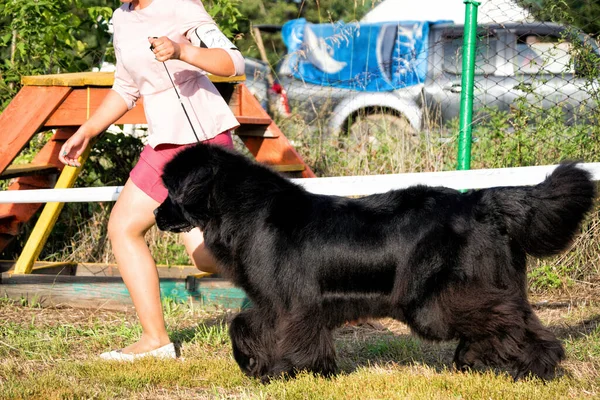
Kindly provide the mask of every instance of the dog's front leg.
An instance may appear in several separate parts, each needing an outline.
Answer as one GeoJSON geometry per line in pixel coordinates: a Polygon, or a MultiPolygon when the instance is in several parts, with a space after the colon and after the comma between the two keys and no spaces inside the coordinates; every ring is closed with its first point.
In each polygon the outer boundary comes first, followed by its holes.
{"type": "Polygon", "coordinates": [[[273,362],[273,356],[272,352],[275,347],[274,328],[272,323],[260,309],[249,309],[238,314],[232,321],[229,328],[229,334],[231,339],[234,358],[242,371],[249,376],[262,379],[267,374],[273,362]]]}
{"type": "Polygon", "coordinates": [[[335,349],[331,330],[325,326],[318,310],[311,310],[311,306],[297,313],[291,312],[281,316],[277,323],[277,349],[274,361],[268,372],[269,377],[279,377],[283,376],[292,377],[298,372],[305,370],[325,376],[329,376],[335,373],[337,369],[335,349]]]}

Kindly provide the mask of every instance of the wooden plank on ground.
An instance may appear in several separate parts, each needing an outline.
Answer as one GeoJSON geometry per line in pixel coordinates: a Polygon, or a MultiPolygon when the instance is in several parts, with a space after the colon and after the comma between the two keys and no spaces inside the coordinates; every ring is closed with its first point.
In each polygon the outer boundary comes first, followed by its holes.
{"type": "MultiPolygon", "coordinates": [[[[23,299],[45,306],[69,306],[83,308],[97,308],[110,309],[131,307],[132,303],[126,287],[120,277],[102,277],[57,276],[32,274],[22,275],[11,275],[3,272],[0,276],[0,295],[17,300],[23,299]]],[[[218,278],[206,278],[194,280],[191,286],[189,280],[167,278],[160,280],[161,296],[180,302],[194,302],[207,306],[235,309],[241,309],[249,306],[249,301],[242,290],[234,287],[226,280],[218,278]]]]}
{"type": "MultiPolygon", "coordinates": [[[[38,274],[52,274],[56,275],[60,273],[66,275],[70,275],[82,277],[121,277],[117,264],[111,263],[89,263],[67,262],[54,262],[36,261],[33,265],[33,273],[38,274]]],[[[161,264],[157,266],[158,274],[160,278],[168,278],[185,279],[189,276],[195,276],[203,273],[195,267],[190,265],[167,265],[161,264]]],[[[12,260],[0,260],[0,272],[6,272],[13,273],[9,271],[15,267],[16,261],[12,260]]],[[[211,277],[218,277],[216,274],[211,277]]]]}
{"type": "MultiPolygon", "coordinates": [[[[116,264],[89,263],[80,263],[77,265],[76,274],[78,276],[115,276],[119,277],[121,276],[118,268],[116,264]]],[[[197,274],[200,272],[195,266],[179,265],[158,265],[157,268],[158,274],[160,278],[169,278],[186,279],[188,276],[197,274]]]]}

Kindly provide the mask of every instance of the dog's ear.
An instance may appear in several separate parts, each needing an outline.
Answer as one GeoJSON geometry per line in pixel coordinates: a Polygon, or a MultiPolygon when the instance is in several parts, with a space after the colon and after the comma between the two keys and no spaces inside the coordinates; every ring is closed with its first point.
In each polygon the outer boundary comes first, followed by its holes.
{"type": "Polygon", "coordinates": [[[167,189],[172,190],[177,188],[188,176],[190,171],[205,167],[210,162],[212,150],[209,145],[197,144],[186,148],[176,154],[163,168],[162,179],[167,189]]]}
{"type": "Polygon", "coordinates": [[[202,167],[189,171],[183,181],[179,184],[179,188],[177,196],[177,200],[185,209],[188,206],[203,205],[202,203],[206,202],[210,193],[212,192],[214,185],[214,174],[211,167],[202,167]]]}
{"type": "Polygon", "coordinates": [[[182,182],[179,182],[177,190],[170,196],[175,204],[179,206],[186,221],[197,227],[204,229],[212,217],[217,214],[213,193],[215,189],[215,183],[214,175],[211,168],[201,167],[188,172],[182,182]]]}

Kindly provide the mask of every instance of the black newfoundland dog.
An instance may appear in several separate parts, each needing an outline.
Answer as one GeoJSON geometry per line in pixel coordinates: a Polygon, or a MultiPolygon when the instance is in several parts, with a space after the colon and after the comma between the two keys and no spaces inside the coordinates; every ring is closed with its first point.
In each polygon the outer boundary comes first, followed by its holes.
{"type": "Polygon", "coordinates": [[[527,298],[526,255],[541,257],[557,254],[569,247],[596,194],[589,173],[572,163],[562,163],[545,181],[533,187],[500,187],[463,193],[442,187],[417,186],[356,199],[313,194],[246,156],[216,147],[199,144],[178,154],[164,169],[163,179],[170,195],[155,212],[159,229],[178,232],[200,227],[204,232],[206,244],[221,265],[222,273],[245,291],[254,306],[238,314],[231,323],[230,332],[235,360],[247,375],[265,380],[306,370],[329,376],[337,370],[332,330],[348,321],[370,318],[391,317],[407,324],[415,334],[432,341],[459,340],[453,361],[459,369],[486,367],[505,369],[516,379],[531,374],[546,379],[554,377],[555,368],[565,355],[562,345],[535,315],[527,298]]]}

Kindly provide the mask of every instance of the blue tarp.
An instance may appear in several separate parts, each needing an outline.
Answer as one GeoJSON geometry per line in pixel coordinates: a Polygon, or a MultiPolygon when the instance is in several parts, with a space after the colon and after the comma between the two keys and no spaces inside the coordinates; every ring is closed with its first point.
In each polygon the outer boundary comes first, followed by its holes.
{"type": "Polygon", "coordinates": [[[312,24],[303,19],[295,19],[284,24],[281,32],[288,51],[288,56],[285,61],[294,77],[314,84],[366,91],[388,91],[413,85],[424,82],[427,70],[428,36],[431,22],[423,21],[410,21],[371,23],[342,23],[312,24]]]}

